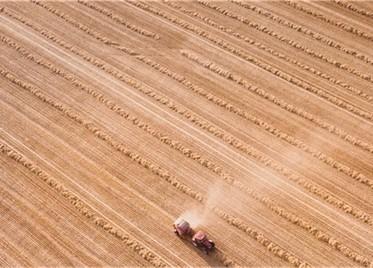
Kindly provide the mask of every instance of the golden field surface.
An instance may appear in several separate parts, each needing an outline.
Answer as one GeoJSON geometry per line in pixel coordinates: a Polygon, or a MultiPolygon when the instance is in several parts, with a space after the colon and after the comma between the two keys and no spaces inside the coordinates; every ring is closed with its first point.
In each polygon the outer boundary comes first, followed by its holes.
{"type": "Polygon", "coordinates": [[[33,0],[29,2],[0,2],[0,266],[51,266],[194,267],[215,266],[258,267],[311,267],[352,266],[373,267],[373,2],[325,1],[321,2],[277,1],[272,2],[210,1],[127,1],[99,2],[83,1],[51,2],[33,0]],[[209,255],[194,247],[188,239],[181,239],[174,234],[172,224],[179,217],[187,219],[195,230],[204,230],[216,244],[216,249],[209,255]]]}

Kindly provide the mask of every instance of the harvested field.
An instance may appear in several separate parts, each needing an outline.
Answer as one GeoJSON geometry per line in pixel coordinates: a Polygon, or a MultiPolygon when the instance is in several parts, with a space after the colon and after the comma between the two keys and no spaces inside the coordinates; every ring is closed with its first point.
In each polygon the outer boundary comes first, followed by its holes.
{"type": "Polygon", "coordinates": [[[273,2],[211,1],[132,1],[94,2],[85,0],[58,2],[32,0],[28,2],[0,2],[0,266],[111,266],[200,267],[207,266],[270,267],[373,266],[373,2],[326,1],[322,2],[277,1],[273,2]],[[208,255],[174,234],[172,224],[179,217],[185,218],[197,229],[204,230],[216,244],[216,250],[208,255]]]}

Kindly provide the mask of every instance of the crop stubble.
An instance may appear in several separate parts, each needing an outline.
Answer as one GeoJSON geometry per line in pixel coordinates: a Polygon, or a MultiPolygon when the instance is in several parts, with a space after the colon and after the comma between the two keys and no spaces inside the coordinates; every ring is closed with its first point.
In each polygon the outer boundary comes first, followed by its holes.
{"type": "MultiPolygon", "coordinates": [[[[328,154],[312,138],[305,140],[297,138],[297,133],[290,134],[278,124],[273,125],[250,110],[214,93],[214,89],[194,82],[174,66],[167,66],[156,57],[123,43],[123,35],[114,40],[104,33],[111,30],[104,26],[92,28],[81,19],[68,14],[68,7],[62,11],[48,3],[33,0],[31,4],[10,4],[0,8],[1,17],[19,25],[26,31],[32,31],[51,44],[78,58],[112,79],[126,85],[125,90],[136,91],[140,99],[147,100],[167,114],[167,127],[163,127],[143,109],[143,115],[131,111],[124,98],[115,99],[111,94],[89,85],[67,67],[48,60],[54,56],[41,46],[48,59],[33,53],[32,49],[12,38],[6,30],[0,32],[1,45],[14,50],[32,66],[36,64],[45,75],[53,73],[64,80],[66,87],[73,88],[103,107],[108,114],[115,113],[121,120],[99,121],[74,108],[75,102],[65,103],[53,97],[37,85],[7,69],[5,54],[0,60],[0,74],[4,82],[26,92],[41,108],[46,105],[68,119],[74,127],[85,129],[87,133],[136,164],[128,168],[136,170],[143,169],[144,176],[155,176],[184,197],[195,201],[194,205],[226,224],[226,231],[219,235],[241,232],[254,242],[246,250],[267,250],[274,262],[301,267],[316,265],[332,265],[338,256],[352,265],[372,266],[372,244],[358,243],[372,238],[372,212],[361,208],[353,199],[345,200],[318,182],[319,177],[305,177],[293,167],[278,161],[245,140],[228,131],[217,121],[209,119],[189,106],[188,102],[202,98],[214,109],[220,109],[235,122],[255,126],[273,136],[273,143],[286,142],[291,151],[302,151],[321,163],[313,165],[336,174],[331,181],[343,189],[338,177],[341,173],[353,180],[348,184],[361,183],[362,194],[356,198],[364,201],[365,196],[371,195],[373,186],[370,172],[366,173],[357,166],[352,167],[328,154]],[[179,84],[178,89],[190,92],[191,99],[182,101],[157,86],[153,86],[119,68],[103,58],[55,33],[46,26],[35,23],[31,16],[17,14],[15,10],[23,5],[31,10],[39,8],[38,12],[47,12],[58,17],[60,26],[76,28],[84,40],[86,34],[94,39],[89,41],[121,54],[127,59],[154,71],[154,79],[169,79],[179,84]],[[201,192],[199,186],[194,184],[199,178],[186,179],[186,175],[157,162],[155,146],[150,146],[145,156],[127,144],[123,136],[106,130],[106,124],[119,125],[124,122],[144,133],[145,141],[169,147],[171,165],[173,155],[191,160],[202,172],[210,172],[216,179],[209,182],[212,189],[218,182],[224,203],[211,203],[207,181],[200,178],[206,188],[201,192]],[[261,218],[246,213],[250,204],[261,204],[268,221],[279,229],[275,232],[300,234],[317,253],[317,246],[323,245],[333,250],[333,257],[328,264],[320,251],[320,259],[294,250],[296,245],[286,248],[289,244],[260,225],[261,218]],[[255,178],[239,177],[233,173],[235,169],[245,172],[244,166],[235,160],[229,164],[225,157],[208,152],[209,147],[204,148],[211,140],[221,145],[223,155],[233,152],[248,161],[280,176],[274,181],[268,180],[266,173],[252,171],[255,178]],[[302,200],[313,200],[308,206],[323,215],[324,220],[313,218],[316,214],[298,210],[278,197],[284,194],[291,196],[302,194],[294,199],[300,202],[300,207],[306,208],[302,200]],[[337,225],[334,230],[328,228],[337,221],[328,221],[333,215],[359,227],[348,236],[342,232],[349,226],[337,225]],[[171,126],[173,117],[202,136],[186,135],[171,126]],[[225,197],[223,192],[232,187],[244,195],[241,202],[235,197],[225,197]],[[276,219],[282,219],[283,225],[276,226],[276,219]],[[254,187],[250,187],[250,179],[257,180],[254,187]]],[[[157,23],[163,26],[150,29],[140,21],[130,21],[108,7],[95,2],[77,1],[93,14],[98,13],[111,20],[111,27],[126,28],[125,36],[138,37],[158,46],[163,39],[162,31],[184,29],[189,37],[206,40],[206,51],[193,51],[193,47],[181,47],[175,55],[177,62],[184,59],[186,65],[198,65],[211,73],[236,84],[243,94],[256,94],[261,101],[275,104],[280,112],[291,112],[300,122],[304,120],[325,131],[325,135],[349,144],[356,155],[359,151],[372,154],[373,146],[358,135],[331,123],[314,113],[292,104],[291,95],[285,100],[251,83],[249,79],[208,57],[211,49],[216,49],[226,57],[236,57],[265,71],[269,83],[276,83],[276,79],[281,79],[300,89],[305,98],[320,98],[335,106],[335,117],[342,113],[351,120],[360,117],[368,132],[372,130],[372,111],[334,94],[333,86],[368,103],[372,102],[371,93],[349,79],[352,75],[373,84],[372,77],[354,67],[353,62],[341,63],[323,52],[315,51],[292,39],[264,26],[225,9],[215,2],[197,1],[194,10],[183,7],[183,3],[164,1],[164,5],[203,22],[198,24],[178,18],[178,13],[169,14],[169,9],[162,10],[162,4],[127,1],[121,4],[123,9],[130,8],[157,18],[157,23]],[[269,42],[252,38],[200,13],[205,7],[236,20],[289,45],[289,55],[276,51],[269,42]],[[250,45],[272,56],[292,64],[330,83],[330,88],[308,82],[295,73],[274,66],[250,54],[250,45]],[[324,70],[290,57],[293,48],[316,58],[325,66],[324,70]],[[344,80],[334,77],[329,65],[346,72],[344,80]],[[248,49],[244,50],[230,39],[226,39],[227,34],[248,44],[248,49]],[[209,33],[210,26],[223,34],[209,33]]],[[[2,137],[0,145],[1,153],[33,174],[32,179],[39,179],[97,228],[111,237],[123,242],[123,249],[142,258],[152,266],[163,267],[173,263],[173,255],[162,255],[149,241],[127,232],[126,223],[110,219],[108,211],[98,211],[86,200],[64,185],[11,145],[2,137]]],[[[369,53],[352,48],[324,35],[311,27],[301,26],[284,17],[278,16],[249,2],[231,1],[230,5],[253,11],[269,20],[315,39],[323,45],[347,54],[368,65],[373,63],[369,53]]],[[[219,247],[219,241],[228,241],[221,237],[215,237],[219,250],[210,257],[222,265],[228,266],[267,263],[258,259],[258,255],[250,255],[252,259],[245,260],[236,256],[230,247],[234,247],[234,241],[219,247]]],[[[342,29],[353,38],[371,40],[371,35],[353,26],[329,18],[321,12],[287,1],[287,5],[342,29]]],[[[338,6],[367,17],[371,14],[338,0],[338,6]]],[[[22,256],[5,256],[20,264],[24,263],[22,256]]],[[[208,265],[216,265],[208,257],[201,257],[208,265]]],[[[143,199],[145,189],[134,190],[143,199]]],[[[0,126],[7,133],[7,123],[0,126]]],[[[207,221],[204,229],[215,223],[207,221]]],[[[11,234],[6,234],[6,238],[11,244],[11,234]]],[[[166,56],[168,52],[166,47],[161,53],[166,56]]],[[[320,102],[319,110],[323,109],[324,102],[320,102]]],[[[180,210],[188,210],[188,203],[180,210]]],[[[78,68],[84,71],[85,64],[78,68]]],[[[5,28],[10,26],[1,21],[5,28]]],[[[99,186],[99,181],[91,181],[99,186]]],[[[142,178],[129,178],[134,181],[142,178]]],[[[139,229],[142,223],[136,222],[139,229]]],[[[17,60],[12,65],[17,66],[17,60]]]]}

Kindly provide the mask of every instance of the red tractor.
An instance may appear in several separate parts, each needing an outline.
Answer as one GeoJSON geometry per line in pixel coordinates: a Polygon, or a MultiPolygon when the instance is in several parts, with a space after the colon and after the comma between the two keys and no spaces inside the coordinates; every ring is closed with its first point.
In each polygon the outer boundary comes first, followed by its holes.
{"type": "Polygon", "coordinates": [[[188,222],[182,219],[177,219],[173,225],[175,234],[184,239],[191,238],[192,238],[192,244],[196,247],[202,249],[207,254],[215,248],[215,244],[212,240],[208,239],[206,234],[202,231],[199,231],[195,233],[188,222]]]}
{"type": "Polygon", "coordinates": [[[207,254],[215,248],[215,244],[212,240],[208,239],[206,234],[202,231],[199,231],[195,233],[192,238],[192,242],[194,246],[199,248],[205,251],[206,255],[207,254]]]}

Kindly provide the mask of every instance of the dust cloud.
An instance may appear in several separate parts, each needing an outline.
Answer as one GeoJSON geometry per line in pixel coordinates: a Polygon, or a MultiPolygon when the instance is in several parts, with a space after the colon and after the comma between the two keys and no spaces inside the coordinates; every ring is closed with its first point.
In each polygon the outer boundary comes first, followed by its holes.
{"type": "Polygon", "coordinates": [[[217,182],[209,188],[207,193],[206,202],[202,208],[192,208],[187,210],[180,215],[178,219],[183,219],[189,222],[190,226],[194,229],[202,225],[208,225],[210,219],[212,215],[211,209],[217,206],[223,202],[226,197],[224,186],[222,182],[217,182]]]}

